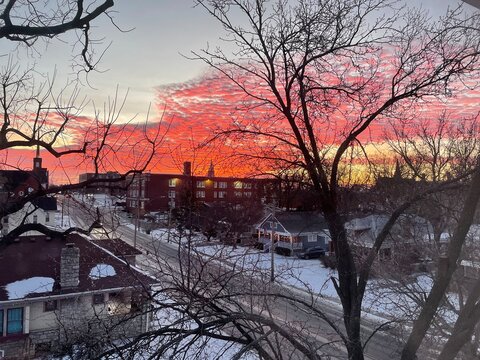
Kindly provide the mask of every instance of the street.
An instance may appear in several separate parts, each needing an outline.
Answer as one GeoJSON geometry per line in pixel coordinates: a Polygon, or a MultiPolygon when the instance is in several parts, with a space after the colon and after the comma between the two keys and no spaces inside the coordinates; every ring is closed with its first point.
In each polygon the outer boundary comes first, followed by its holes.
{"type": "MultiPolygon", "coordinates": [[[[282,284],[270,284],[267,279],[247,273],[233,276],[224,276],[232,270],[232,265],[221,261],[206,261],[192,250],[190,256],[186,256],[187,247],[176,242],[169,243],[155,239],[150,235],[137,230],[136,237],[137,248],[144,253],[137,261],[137,265],[163,281],[169,281],[173,284],[177,281],[182,281],[178,277],[185,276],[185,269],[195,268],[194,274],[203,274],[205,282],[214,284],[222,281],[229,294],[236,299],[235,310],[227,300],[222,300],[222,305],[235,311],[240,310],[263,316],[306,338],[322,356],[338,359],[347,358],[346,349],[340,337],[330,325],[336,326],[340,331],[344,331],[341,308],[339,304],[314,294],[298,290],[282,284]],[[278,294],[267,297],[250,295],[263,292],[270,294],[278,294]],[[252,291],[246,291],[249,287],[252,291]]],[[[366,359],[398,359],[402,343],[392,330],[376,332],[369,340],[365,349],[366,359]]],[[[120,238],[132,246],[136,230],[124,223],[129,220],[125,214],[119,215],[105,207],[101,212],[103,230],[97,231],[91,236],[98,238],[109,236],[113,238],[120,238]]],[[[85,228],[95,220],[96,212],[75,199],[70,199],[69,215],[76,224],[85,228]]],[[[362,325],[365,339],[378,328],[379,323],[364,318],[362,325]]],[[[298,358],[303,357],[297,354],[298,358]]]]}

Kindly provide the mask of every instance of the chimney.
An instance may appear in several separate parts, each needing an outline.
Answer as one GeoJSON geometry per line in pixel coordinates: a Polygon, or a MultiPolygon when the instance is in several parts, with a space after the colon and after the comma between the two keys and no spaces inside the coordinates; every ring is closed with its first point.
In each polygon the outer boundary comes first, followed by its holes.
{"type": "Polygon", "coordinates": [[[80,251],[78,247],[71,243],[68,243],[61,251],[60,276],[60,284],[61,288],[72,288],[78,286],[79,282],[79,271],[80,251]]]}
{"type": "Polygon", "coordinates": [[[191,162],[187,161],[185,163],[184,161],[183,168],[183,175],[187,176],[191,176],[192,175],[191,170],[191,162]]]}

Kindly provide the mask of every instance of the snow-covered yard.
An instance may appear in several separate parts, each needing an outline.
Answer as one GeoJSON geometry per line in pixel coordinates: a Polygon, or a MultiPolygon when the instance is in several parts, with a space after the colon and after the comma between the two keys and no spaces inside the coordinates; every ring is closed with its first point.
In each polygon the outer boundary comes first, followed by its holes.
{"type": "MultiPolygon", "coordinates": [[[[296,289],[314,293],[339,304],[339,300],[331,278],[338,279],[338,274],[336,270],[325,268],[319,259],[301,259],[274,254],[274,273],[277,281],[291,286],[296,289]]],[[[411,314],[416,311],[418,306],[413,297],[402,289],[400,284],[395,285],[392,281],[386,282],[381,280],[371,279],[368,285],[363,304],[364,311],[372,315],[387,318],[404,318],[407,314],[411,314]]],[[[215,243],[207,243],[204,235],[196,233],[191,238],[194,248],[201,256],[215,259],[238,269],[260,270],[266,273],[270,271],[271,265],[271,254],[253,248],[240,246],[234,248],[233,246],[215,243]]],[[[432,285],[432,278],[425,274],[418,274],[411,278],[407,288],[421,296],[428,294],[432,285]]],[[[174,242],[178,244],[180,235],[176,229],[172,228],[169,236],[166,228],[151,231],[153,241],[174,242]]],[[[180,240],[183,245],[187,240],[185,236],[180,240]]]]}

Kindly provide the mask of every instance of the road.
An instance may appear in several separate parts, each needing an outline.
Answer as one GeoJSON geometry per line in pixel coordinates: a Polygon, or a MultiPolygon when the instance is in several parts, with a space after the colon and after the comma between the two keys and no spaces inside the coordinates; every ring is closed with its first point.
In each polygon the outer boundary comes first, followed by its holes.
{"type": "MultiPolygon", "coordinates": [[[[320,348],[322,353],[328,355],[321,358],[329,358],[338,359],[347,358],[346,350],[338,335],[327,322],[319,317],[313,309],[320,309],[336,327],[344,331],[341,308],[339,304],[322,298],[312,298],[312,294],[298,290],[292,290],[291,286],[276,284],[272,286],[264,279],[247,274],[230,278],[228,286],[232,289],[242,289],[236,299],[244,311],[247,309],[253,313],[264,315],[283,326],[288,326],[291,330],[309,338],[311,343],[320,348]],[[245,295],[245,288],[246,284],[257,289],[283,295],[269,298],[268,305],[259,298],[254,301],[245,295]],[[282,296],[293,297],[306,303],[314,302],[314,308],[302,306],[286,299],[282,296]]],[[[165,269],[170,270],[168,276],[177,276],[185,258],[182,254],[186,251],[184,246],[154,239],[149,235],[139,231],[136,235],[137,246],[144,254],[140,265],[157,276],[165,276],[165,269]]],[[[401,342],[392,329],[386,332],[379,331],[370,339],[365,349],[367,359],[398,359],[401,342]]],[[[134,229],[123,224],[127,221],[126,214],[122,216],[107,211],[102,214],[103,226],[111,237],[118,237],[133,245],[134,229]]],[[[90,210],[80,202],[70,199],[69,214],[76,224],[85,228],[92,223],[96,216],[96,212],[90,210]]],[[[218,261],[214,262],[209,261],[207,274],[220,278],[219,273],[223,274],[233,265],[218,261]]],[[[363,332],[367,338],[380,325],[376,322],[363,318],[362,323],[363,332]]],[[[105,237],[103,231],[97,231],[93,236],[98,238],[105,237]]],[[[202,262],[205,267],[205,261],[197,260],[202,262]]]]}

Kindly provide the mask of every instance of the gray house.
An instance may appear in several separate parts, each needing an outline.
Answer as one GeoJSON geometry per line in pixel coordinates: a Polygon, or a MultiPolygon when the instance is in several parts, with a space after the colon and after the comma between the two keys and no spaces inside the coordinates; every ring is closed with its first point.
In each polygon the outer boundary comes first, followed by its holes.
{"type": "Polygon", "coordinates": [[[256,227],[258,238],[258,243],[262,245],[264,249],[269,249],[273,238],[275,248],[277,252],[287,255],[291,255],[298,252],[302,252],[309,248],[319,246],[327,251],[331,240],[328,228],[324,218],[319,214],[315,212],[279,212],[274,215],[270,214],[259,223],[256,227]]]}

